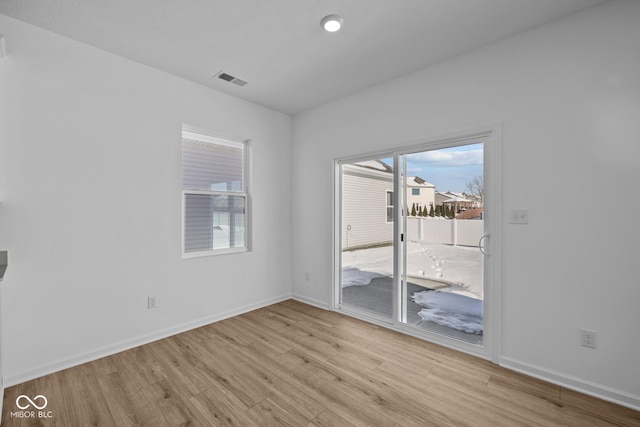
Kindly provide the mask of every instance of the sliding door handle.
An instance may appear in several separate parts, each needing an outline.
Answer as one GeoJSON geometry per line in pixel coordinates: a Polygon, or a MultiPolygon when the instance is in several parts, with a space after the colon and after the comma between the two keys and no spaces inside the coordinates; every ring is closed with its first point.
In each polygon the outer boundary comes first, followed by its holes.
{"type": "Polygon", "coordinates": [[[489,234],[483,234],[479,240],[478,245],[480,252],[485,256],[489,256],[489,254],[485,249],[483,245],[483,243],[488,236],[489,238],[489,234]]]}

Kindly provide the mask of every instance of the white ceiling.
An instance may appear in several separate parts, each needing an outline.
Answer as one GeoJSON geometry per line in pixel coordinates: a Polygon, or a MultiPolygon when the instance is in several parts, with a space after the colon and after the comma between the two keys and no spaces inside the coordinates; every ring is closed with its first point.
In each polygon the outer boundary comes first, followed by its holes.
{"type": "Polygon", "coordinates": [[[7,15],[167,72],[283,112],[293,114],[417,70],[451,57],[587,8],[604,0],[114,0],[0,0],[0,13],[7,15]],[[334,13],[343,16],[345,23],[342,31],[332,34],[324,32],[320,26],[321,17],[334,13]],[[221,70],[247,81],[243,88],[212,77],[221,70]]]}

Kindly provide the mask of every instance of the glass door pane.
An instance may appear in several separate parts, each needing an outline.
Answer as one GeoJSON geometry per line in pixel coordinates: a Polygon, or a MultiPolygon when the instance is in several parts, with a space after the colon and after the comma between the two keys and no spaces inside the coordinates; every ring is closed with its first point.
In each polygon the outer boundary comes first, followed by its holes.
{"type": "Polygon", "coordinates": [[[484,231],[483,196],[484,192],[483,143],[478,143],[425,151],[400,156],[406,162],[407,176],[404,191],[406,202],[406,241],[404,246],[406,280],[403,284],[401,296],[405,312],[400,321],[421,329],[482,346],[483,337],[484,257],[479,247],[484,231]]]}
{"type": "Polygon", "coordinates": [[[342,163],[340,168],[341,192],[340,200],[341,265],[340,304],[390,321],[393,317],[394,283],[394,212],[396,201],[394,194],[394,174],[392,158],[384,158],[342,163]]]}

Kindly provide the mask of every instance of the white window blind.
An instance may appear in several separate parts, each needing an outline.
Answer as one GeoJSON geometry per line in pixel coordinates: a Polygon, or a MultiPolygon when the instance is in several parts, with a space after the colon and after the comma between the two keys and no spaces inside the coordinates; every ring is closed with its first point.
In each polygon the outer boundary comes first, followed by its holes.
{"type": "Polygon", "coordinates": [[[233,252],[247,249],[247,142],[230,141],[183,130],[182,147],[182,173],[184,239],[183,252],[186,256],[233,252]]]}

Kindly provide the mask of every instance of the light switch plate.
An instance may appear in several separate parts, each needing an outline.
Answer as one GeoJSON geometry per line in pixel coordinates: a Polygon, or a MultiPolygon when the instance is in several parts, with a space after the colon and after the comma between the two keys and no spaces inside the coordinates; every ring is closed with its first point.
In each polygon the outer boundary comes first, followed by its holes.
{"type": "Polygon", "coordinates": [[[529,212],[527,209],[512,209],[509,216],[510,218],[510,223],[513,224],[528,224],[529,212]]]}

